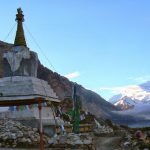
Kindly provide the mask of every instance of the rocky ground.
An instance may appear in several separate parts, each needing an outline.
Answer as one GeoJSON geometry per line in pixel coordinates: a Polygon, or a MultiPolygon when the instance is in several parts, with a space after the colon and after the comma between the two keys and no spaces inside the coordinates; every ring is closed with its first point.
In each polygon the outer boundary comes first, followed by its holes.
{"type": "Polygon", "coordinates": [[[121,150],[120,147],[120,143],[121,137],[100,137],[96,138],[96,136],[94,141],[95,143],[96,150],[121,150]]]}
{"type": "Polygon", "coordinates": [[[52,148],[58,148],[63,150],[70,149],[86,150],[94,150],[94,145],[93,141],[92,136],[89,136],[89,134],[75,134],[71,133],[69,134],[61,135],[51,138],[51,140],[49,142],[50,145],[48,145],[52,148]]]}
{"type": "MultiPolygon", "coordinates": [[[[20,122],[9,120],[0,120],[0,149],[12,148],[28,148],[26,149],[33,148],[39,148],[40,141],[40,137],[39,132],[37,128],[33,128],[22,125],[20,122]]],[[[88,134],[75,134],[72,133],[68,134],[54,136],[53,138],[50,138],[45,135],[44,136],[44,147],[48,149],[48,148],[65,150],[74,149],[84,150],[85,149],[93,149],[93,141],[91,136],[88,136],[88,134]]]]}
{"type": "MultiPolygon", "coordinates": [[[[113,133],[113,129],[105,125],[101,126],[99,124],[99,128],[94,130],[94,133],[89,133],[75,134],[71,133],[62,135],[64,134],[57,135],[52,138],[50,138],[44,135],[44,145],[46,149],[51,150],[51,149],[56,150],[54,149],[61,150],[70,150],[74,149],[79,150],[96,150],[96,146],[98,150],[102,150],[108,147],[108,148],[111,147],[111,143],[118,140],[119,139],[115,137],[109,138],[111,139],[110,141],[108,137],[103,138],[98,136],[103,135],[110,135],[113,133]]],[[[28,148],[26,149],[33,148],[38,148],[39,146],[40,141],[40,137],[38,129],[29,127],[23,125],[19,122],[11,120],[0,120],[0,149],[9,150],[11,150],[8,148],[28,148]]]]}
{"type": "MultiPolygon", "coordinates": [[[[74,134],[73,133],[56,135],[56,136],[50,138],[45,135],[44,136],[44,142],[45,150],[150,150],[150,136],[149,131],[142,131],[143,133],[141,137],[139,138],[135,137],[135,130],[129,131],[132,129],[124,129],[118,126],[116,130],[110,126],[97,124],[98,126],[95,127],[94,131],[90,133],[74,134]]],[[[39,132],[37,128],[33,128],[22,125],[20,122],[9,120],[0,120],[0,149],[3,150],[23,150],[30,149],[32,150],[39,149],[40,137],[39,132]]]]}
{"type": "Polygon", "coordinates": [[[100,126],[94,129],[94,134],[93,138],[94,140],[94,144],[96,148],[96,150],[150,150],[150,133],[149,129],[133,129],[123,126],[118,126],[111,124],[111,128],[110,126],[103,125],[105,126],[98,125],[100,126]],[[140,134],[138,136],[137,132],[139,132],[140,130],[140,134]]]}
{"type": "MultiPolygon", "coordinates": [[[[40,141],[40,136],[37,128],[33,128],[22,125],[20,122],[15,121],[15,122],[11,120],[1,120],[0,123],[0,147],[14,147],[12,148],[19,147],[23,147],[27,148],[32,147],[37,147],[39,145],[40,141]]],[[[47,146],[48,144],[49,137],[48,137],[44,135],[44,142],[47,146]]]]}
{"type": "Polygon", "coordinates": [[[149,130],[145,130],[144,132],[142,131],[140,131],[141,135],[138,135],[136,134],[138,130],[139,133],[139,130],[137,129],[135,129],[131,132],[130,130],[127,132],[126,133],[124,136],[123,138],[122,136],[121,147],[125,148],[123,149],[132,150],[150,150],[150,138],[148,134],[149,132],[149,130]]]}

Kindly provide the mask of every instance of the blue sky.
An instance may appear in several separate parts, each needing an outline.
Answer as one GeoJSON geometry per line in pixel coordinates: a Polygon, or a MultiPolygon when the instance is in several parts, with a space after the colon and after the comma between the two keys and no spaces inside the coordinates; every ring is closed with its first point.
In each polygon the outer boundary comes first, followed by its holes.
{"type": "Polygon", "coordinates": [[[6,0],[0,3],[0,17],[1,21],[0,28],[0,40],[13,43],[15,35],[16,25],[8,38],[7,35],[15,23],[15,16],[17,7],[22,7],[25,17],[25,27],[24,28],[27,42],[30,49],[37,52],[42,63],[48,68],[58,72],[59,74],[67,76],[71,80],[83,85],[86,88],[95,91],[108,100],[114,93],[114,89],[116,89],[131,85],[137,85],[150,79],[150,59],[149,61],[150,53],[150,1],[148,0],[68,0],[46,0],[40,1],[34,0],[30,1],[24,0],[6,0]],[[27,27],[38,43],[44,53],[43,55],[31,37],[27,30],[27,27]],[[54,69],[47,60],[44,55],[48,58],[54,67],[54,69]]]}

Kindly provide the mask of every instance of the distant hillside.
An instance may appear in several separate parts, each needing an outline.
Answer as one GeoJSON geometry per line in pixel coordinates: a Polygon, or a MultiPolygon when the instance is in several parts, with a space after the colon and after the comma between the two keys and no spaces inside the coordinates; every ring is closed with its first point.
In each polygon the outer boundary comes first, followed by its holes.
{"type": "MultiPolygon", "coordinates": [[[[113,111],[117,110],[115,106],[105,100],[99,95],[92,91],[86,89],[80,85],[77,85],[77,94],[80,95],[82,102],[84,108],[88,111],[89,111],[98,117],[106,117],[111,118],[111,111],[113,111]]],[[[63,100],[64,98],[72,95],[72,85],[73,83],[66,78],[62,76],[57,73],[52,71],[49,69],[45,67],[39,62],[38,73],[38,78],[42,79],[48,82],[54,90],[59,97],[59,98],[63,100]]],[[[1,41],[0,42],[0,61],[2,61],[2,56],[3,52],[8,50],[14,45],[6,43],[5,43],[1,41]]],[[[2,64],[1,62],[0,69],[0,77],[2,77],[2,64]]]]}

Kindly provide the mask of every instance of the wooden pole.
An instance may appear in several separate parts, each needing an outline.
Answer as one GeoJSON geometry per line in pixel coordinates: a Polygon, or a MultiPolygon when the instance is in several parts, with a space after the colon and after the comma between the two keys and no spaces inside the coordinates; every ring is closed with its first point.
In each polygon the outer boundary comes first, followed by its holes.
{"type": "Polygon", "coordinates": [[[38,103],[39,113],[40,127],[40,150],[44,150],[43,136],[43,131],[42,118],[42,107],[41,102],[38,103]]]}

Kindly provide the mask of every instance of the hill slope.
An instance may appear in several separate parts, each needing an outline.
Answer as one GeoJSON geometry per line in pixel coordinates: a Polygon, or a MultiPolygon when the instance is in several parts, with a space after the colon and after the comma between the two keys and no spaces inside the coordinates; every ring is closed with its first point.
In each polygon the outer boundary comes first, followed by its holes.
{"type": "MultiPolygon", "coordinates": [[[[88,111],[92,113],[98,117],[106,117],[111,118],[111,111],[117,110],[115,106],[110,103],[106,101],[100,96],[92,91],[86,89],[80,85],[77,85],[77,94],[80,95],[83,105],[84,108],[88,111]]],[[[39,62],[38,73],[38,78],[42,79],[48,82],[52,87],[60,99],[64,99],[64,98],[72,95],[72,85],[73,83],[66,78],[62,76],[57,73],[52,71],[49,69],[45,67],[39,62]]],[[[0,68],[0,77],[2,77],[2,54],[5,53],[3,52],[8,50],[14,45],[6,43],[5,43],[1,41],[0,42],[0,59],[1,63],[0,68]]]]}

